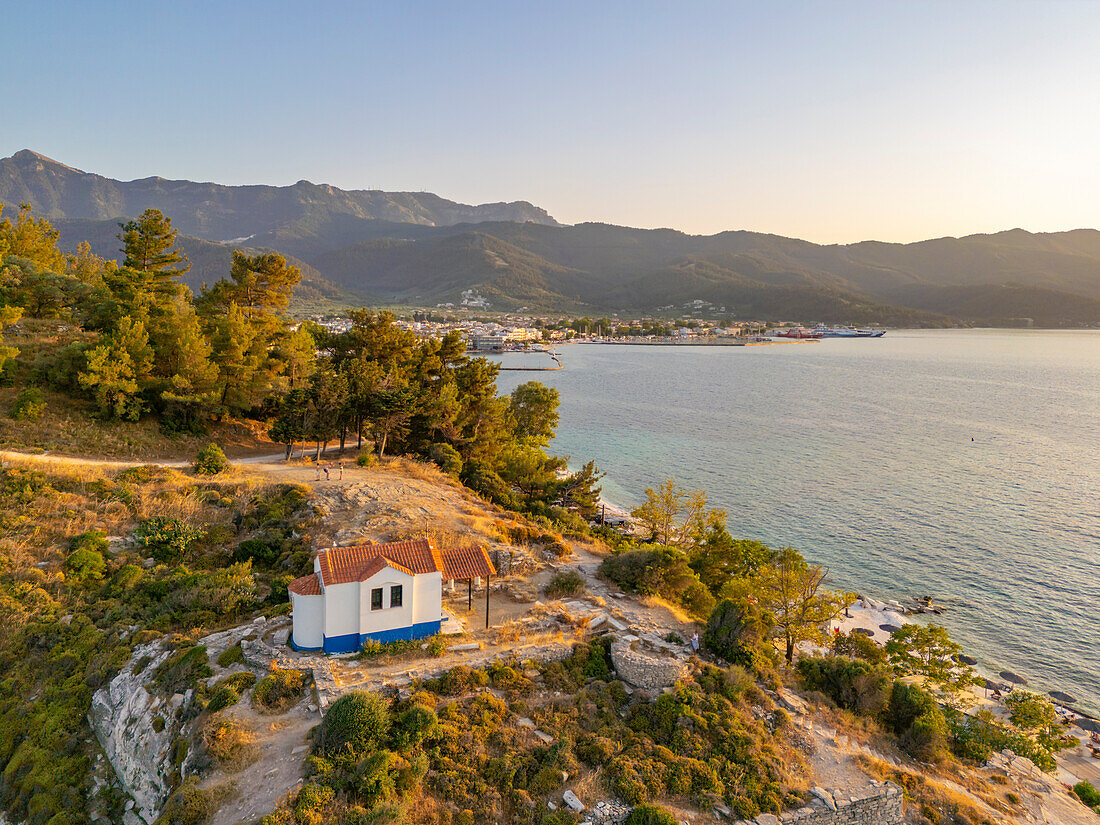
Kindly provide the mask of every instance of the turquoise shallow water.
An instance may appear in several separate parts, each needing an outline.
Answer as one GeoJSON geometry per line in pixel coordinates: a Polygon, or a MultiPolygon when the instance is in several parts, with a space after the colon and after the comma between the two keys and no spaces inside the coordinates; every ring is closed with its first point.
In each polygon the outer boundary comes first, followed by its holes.
{"type": "Polygon", "coordinates": [[[1036,689],[1061,689],[1081,698],[1081,707],[1100,712],[1100,332],[950,330],[946,331],[892,331],[883,339],[747,348],[691,348],[576,345],[560,347],[565,370],[545,373],[501,372],[502,393],[533,377],[560,389],[562,421],[552,449],[577,463],[593,458],[606,473],[604,496],[630,506],[638,502],[644,490],[672,474],[683,486],[706,489],[711,505],[727,509],[733,534],[791,546],[830,568],[832,585],[887,599],[929,593],[948,608],[940,620],[987,671],[1010,669],[1025,675],[1036,689]]]}

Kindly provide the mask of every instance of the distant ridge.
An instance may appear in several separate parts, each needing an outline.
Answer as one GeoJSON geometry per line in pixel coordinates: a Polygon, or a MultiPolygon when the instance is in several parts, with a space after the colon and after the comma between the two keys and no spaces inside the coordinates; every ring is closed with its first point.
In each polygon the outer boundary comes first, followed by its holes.
{"type": "Polygon", "coordinates": [[[204,263],[201,279],[214,280],[233,246],[276,250],[299,260],[319,296],[353,295],[378,303],[456,304],[464,290],[475,290],[499,309],[587,313],[678,313],[696,299],[711,304],[707,312],[733,318],[783,319],[864,324],[941,325],[959,322],[983,325],[1100,326],[1100,232],[1091,228],[1040,234],[1018,229],[902,244],[873,241],[827,246],[777,235],[736,230],[701,237],[669,229],[645,230],[599,223],[560,226],[545,210],[526,202],[463,205],[429,193],[350,191],[302,180],[291,186],[233,186],[152,178],[123,182],[84,172],[26,149],[0,161],[0,201],[11,209],[24,200],[62,228],[62,244],[73,246],[89,232],[97,249],[110,253],[114,221],[155,206],[168,214],[204,263]]]}
{"type": "Polygon", "coordinates": [[[124,182],[79,170],[30,150],[22,150],[0,161],[0,202],[12,205],[28,201],[38,213],[53,218],[106,219],[134,216],[153,206],[169,214],[180,231],[210,240],[229,240],[264,233],[300,221],[313,222],[340,215],[367,220],[374,219],[436,226],[490,220],[533,221],[552,225],[556,223],[545,211],[526,202],[469,205],[457,203],[430,193],[386,192],[375,190],[344,190],[325,184],[316,184],[303,180],[286,187],[260,185],[234,186],[150,177],[124,182]]]}

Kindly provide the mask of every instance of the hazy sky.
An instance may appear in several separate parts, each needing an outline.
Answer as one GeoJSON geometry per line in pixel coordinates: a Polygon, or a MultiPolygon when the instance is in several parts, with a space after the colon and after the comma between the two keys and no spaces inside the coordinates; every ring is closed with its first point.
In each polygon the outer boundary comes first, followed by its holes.
{"type": "Polygon", "coordinates": [[[744,228],[828,242],[875,238],[900,241],[1017,227],[1041,231],[1100,225],[1100,2],[820,2],[816,3],[380,2],[323,3],[84,2],[8,3],[0,16],[0,156],[28,147],[82,169],[124,179],[155,175],[232,183],[288,184],[303,178],[350,188],[427,190],[464,202],[529,199],[564,222],[599,221],[702,233],[744,228]]]}

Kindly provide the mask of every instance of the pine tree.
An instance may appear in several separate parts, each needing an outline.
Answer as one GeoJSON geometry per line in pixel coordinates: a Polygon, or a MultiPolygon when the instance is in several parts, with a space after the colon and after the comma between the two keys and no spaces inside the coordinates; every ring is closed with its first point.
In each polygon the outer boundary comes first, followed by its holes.
{"type": "Polygon", "coordinates": [[[117,237],[123,244],[124,259],[123,266],[136,271],[145,273],[166,274],[170,277],[185,274],[191,267],[185,255],[173,247],[178,233],[172,226],[171,220],[159,210],[151,208],[146,210],[138,219],[118,224],[122,231],[117,237]]]}
{"type": "Polygon", "coordinates": [[[101,344],[87,353],[86,369],[78,374],[78,381],[81,387],[92,392],[101,415],[108,418],[136,420],[140,417],[142,405],[138,395],[139,388],[134,376],[133,366],[128,350],[108,344],[101,344]]]}

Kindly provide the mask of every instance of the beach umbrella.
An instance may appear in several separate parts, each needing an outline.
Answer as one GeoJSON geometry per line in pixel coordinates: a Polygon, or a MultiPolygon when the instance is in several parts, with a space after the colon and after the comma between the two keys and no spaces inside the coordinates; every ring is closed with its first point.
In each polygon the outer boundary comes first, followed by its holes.
{"type": "Polygon", "coordinates": [[[963,654],[961,654],[956,658],[960,663],[971,666],[976,665],[978,661],[975,657],[963,654]]]}
{"type": "Polygon", "coordinates": [[[1006,686],[995,682],[987,678],[984,678],[982,684],[983,682],[983,687],[987,690],[991,690],[998,691],[1005,688],[1006,686]]]}
{"type": "Polygon", "coordinates": [[[1078,700],[1073,696],[1065,692],[1054,690],[1055,691],[1050,691],[1048,695],[1059,702],[1068,703],[1076,703],[1078,700]]]}
{"type": "Polygon", "coordinates": [[[1096,720],[1082,717],[1075,720],[1074,724],[1083,729],[1088,731],[1100,733],[1100,723],[1096,720]]]}
{"type": "Polygon", "coordinates": [[[1005,671],[999,672],[999,676],[1009,682],[1016,685],[1027,685],[1028,683],[1025,678],[1011,671],[1005,671]]]}
{"type": "Polygon", "coordinates": [[[895,625],[891,624],[883,624],[879,626],[881,630],[885,631],[892,634],[902,629],[895,625]]]}
{"type": "Polygon", "coordinates": [[[866,628],[858,627],[852,632],[870,637],[874,637],[874,631],[866,628]]]}

